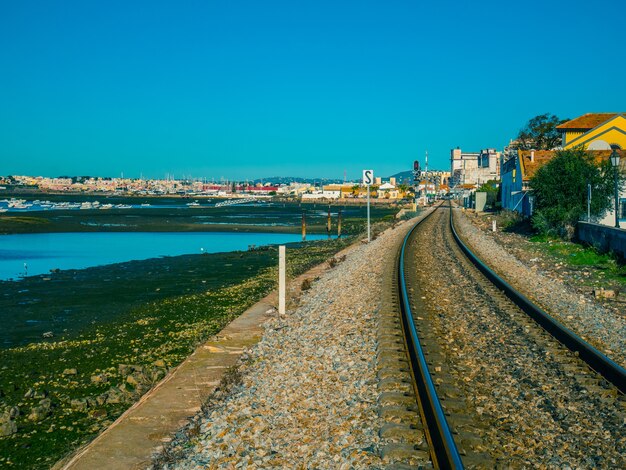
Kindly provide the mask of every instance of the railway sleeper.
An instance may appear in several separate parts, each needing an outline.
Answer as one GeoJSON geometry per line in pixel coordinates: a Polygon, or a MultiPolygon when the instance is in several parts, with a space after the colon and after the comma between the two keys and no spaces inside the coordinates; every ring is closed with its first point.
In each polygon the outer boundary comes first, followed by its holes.
{"type": "MultiPolygon", "coordinates": [[[[384,342],[391,343],[395,343],[399,341],[400,345],[404,346],[404,339],[401,331],[399,327],[381,329],[378,331],[377,336],[378,344],[380,350],[380,344],[384,342]]],[[[394,350],[397,346],[393,346],[394,350]]]]}
{"type": "Polygon", "coordinates": [[[417,449],[413,445],[406,443],[389,443],[383,447],[381,454],[384,464],[392,464],[401,463],[403,467],[387,467],[388,469],[393,468],[419,468],[428,469],[433,468],[430,459],[430,455],[428,451],[417,449]]]}
{"type": "Polygon", "coordinates": [[[378,356],[384,350],[388,351],[395,352],[399,351],[404,353],[402,341],[384,340],[378,342],[378,356]]]}
{"type": "Polygon", "coordinates": [[[399,325],[394,326],[379,326],[377,333],[378,339],[381,339],[386,336],[389,337],[393,337],[402,339],[403,338],[401,330],[399,325]]]}
{"type": "Polygon", "coordinates": [[[379,416],[386,421],[401,424],[403,423],[421,428],[422,424],[416,406],[409,407],[396,405],[379,406],[379,416]]]}
{"type": "Polygon", "coordinates": [[[466,414],[460,413],[455,413],[444,411],[444,413],[446,416],[448,423],[453,434],[461,434],[463,429],[470,429],[476,427],[476,423],[473,417],[466,414]]]}
{"type": "Polygon", "coordinates": [[[416,400],[412,392],[405,392],[391,391],[389,392],[384,392],[380,393],[378,399],[378,403],[382,406],[398,406],[413,407],[417,412],[416,400]]]}
{"type": "Polygon", "coordinates": [[[379,437],[390,443],[404,443],[413,445],[416,449],[428,451],[428,445],[422,428],[402,423],[385,423],[379,433],[379,437]]]}
{"type": "Polygon", "coordinates": [[[379,368],[377,375],[380,382],[381,381],[390,379],[399,380],[410,380],[410,376],[408,368],[406,369],[402,369],[390,367],[379,368]]]}
{"type": "Polygon", "coordinates": [[[406,364],[406,355],[403,350],[395,348],[394,349],[390,348],[380,349],[377,354],[378,358],[378,363],[385,366],[386,361],[393,361],[391,362],[398,361],[406,364]]]}
{"type": "Polygon", "coordinates": [[[440,401],[442,408],[446,411],[458,413],[459,412],[463,412],[467,410],[467,405],[464,400],[460,399],[448,398],[444,396],[440,396],[440,401]]]}
{"type": "Polygon", "coordinates": [[[403,336],[399,328],[379,328],[377,333],[377,337],[379,341],[387,339],[399,339],[403,342],[403,336]]]}
{"type": "Polygon", "coordinates": [[[437,392],[440,397],[448,399],[458,399],[464,396],[462,391],[456,387],[449,384],[444,383],[437,388],[437,392]]]}
{"type": "Polygon", "coordinates": [[[400,325],[399,321],[395,320],[387,319],[382,319],[379,324],[379,331],[384,330],[400,329],[400,325]]]}
{"type": "Polygon", "coordinates": [[[408,360],[404,357],[382,356],[379,360],[379,367],[394,367],[406,369],[408,368],[408,360]]]}
{"type": "Polygon", "coordinates": [[[393,392],[408,393],[412,393],[413,387],[410,381],[405,378],[387,378],[379,381],[378,387],[381,392],[393,392]]]}
{"type": "Polygon", "coordinates": [[[380,324],[385,323],[389,323],[396,324],[400,322],[398,311],[394,307],[386,305],[385,309],[380,315],[380,324]]]}
{"type": "MultiPolygon", "coordinates": [[[[497,468],[496,464],[492,457],[488,453],[482,452],[473,452],[469,453],[465,452],[463,459],[464,463],[467,468],[478,469],[488,469],[497,468]]],[[[463,450],[459,451],[463,453],[463,450]]]]}

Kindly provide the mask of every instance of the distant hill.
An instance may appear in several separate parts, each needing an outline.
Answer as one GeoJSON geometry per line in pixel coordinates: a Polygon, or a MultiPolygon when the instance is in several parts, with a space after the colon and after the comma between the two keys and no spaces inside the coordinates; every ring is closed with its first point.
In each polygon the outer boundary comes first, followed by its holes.
{"type": "Polygon", "coordinates": [[[413,174],[411,170],[407,171],[404,171],[394,174],[389,177],[383,178],[383,180],[387,180],[390,178],[396,178],[396,183],[399,184],[411,184],[413,180],[413,174]]]}
{"type": "MultiPolygon", "coordinates": [[[[253,180],[253,184],[269,182],[273,184],[288,184],[293,182],[297,183],[316,184],[316,185],[339,184],[343,183],[343,179],[315,178],[289,177],[285,176],[275,176],[253,180]]],[[[412,181],[412,170],[397,173],[387,177],[383,177],[383,180],[388,180],[392,177],[395,177],[398,184],[410,184],[412,181]]],[[[346,182],[359,182],[356,180],[349,180],[346,182]]]]}
{"type": "Polygon", "coordinates": [[[253,184],[270,182],[273,184],[288,184],[293,182],[295,183],[318,184],[316,185],[322,184],[322,185],[338,183],[343,183],[343,179],[314,178],[291,177],[279,176],[276,176],[253,180],[253,184]]]}

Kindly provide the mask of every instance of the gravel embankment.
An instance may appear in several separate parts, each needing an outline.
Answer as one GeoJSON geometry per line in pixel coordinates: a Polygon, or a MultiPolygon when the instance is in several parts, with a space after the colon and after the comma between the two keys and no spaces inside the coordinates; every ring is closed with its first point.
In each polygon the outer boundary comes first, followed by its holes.
{"type": "Polygon", "coordinates": [[[479,257],[516,288],[540,305],[563,324],[622,366],[626,366],[626,317],[618,312],[604,307],[576,292],[561,281],[541,272],[536,266],[527,266],[486,233],[476,228],[460,210],[454,210],[456,227],[459,234],[479,257]]]}
{"type": "Polygon", "coordinates": [[[201,417],[198,435],[189,441],[176,444],[178,451],[185,448],[183,458],[167,466],[175,468],[362,468],[384,466],[379,456],[380,439],[378,433],[382,423],[377,413],[376,332],[381,295],[381,276],[384,266],[411,224],[405,223],[392,230],[388,230],[370,244],[360,246],[348,254],[347,259],[322,276],[303,297],[296,310],[266,322],[264,338],[245,355],[240,370],[242,381],[233,391],[201,417]]]}
{"type": "Polygon", "coordinates": [[[417,246],[429,248],[415,251],[415,265],[428,267],[415,273],[416,294],[424,300],[423,315],[434,339],[439,343],[443,357],[438,364],[456,380],[451,384],[460,389],[459,397],[465,399],[458,406],[462,414],[472,420],[474,432],[481,438],[480,450],[489,454],[495,462],[495,468],[626,468],[626,435],[624,431],[624,409],[615,389],[598,386],[598,379],[531,321],[482,276],[461,254],[450,235],[447,212],[442,211],[426,221],[414,240],[417,246]]]}

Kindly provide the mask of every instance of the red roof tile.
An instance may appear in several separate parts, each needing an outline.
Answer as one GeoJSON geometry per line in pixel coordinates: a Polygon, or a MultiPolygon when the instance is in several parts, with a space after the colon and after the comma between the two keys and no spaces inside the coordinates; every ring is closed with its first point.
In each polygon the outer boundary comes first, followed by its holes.
{"type": "Polygon", "coordinates": [[[625,114],[623,113],[588,113],[557,126],[557,129],[564,130],[571,129],[590,130],[605,122],[619,114],[625,114]]]}
{"type": "Polygon", "coordinates": [[[556,155],[556,151],[548,150],[539,150],[531,151],[521,150],[519,154],[523,177],[523,180],[528,180],[534,176],[538,169],[549,161],[556,155]],[[534,158],[531,162],[531,152],[534,152],[534,158]]]}
{"type": "MultiPolygon", "coordinates": [[[[534,151],[534,161],[531,162],[531,151],[524,151],[519,151],[519,155],[522,169],[523,180],[526,181],[532,178],[540,168],[556,156],[557,151],[547,150],[538,150],[534,151]]],[[[597,165],[598,164],[609,159],[612,153],[612,150],[601,150],[599,151],[588,151],[586,152],[592,156],[597,165]]],[[[626,151],[621,151],[617,150],[621,157],[619,166],[620,171],[626,173],[626,151]]]]}

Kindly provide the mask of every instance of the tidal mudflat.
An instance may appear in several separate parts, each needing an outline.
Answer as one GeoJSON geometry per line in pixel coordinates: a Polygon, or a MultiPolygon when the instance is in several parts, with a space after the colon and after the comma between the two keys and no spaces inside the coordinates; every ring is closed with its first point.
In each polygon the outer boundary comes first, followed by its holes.
{"type": "MultiPolygon", "coordinates": [[[[329,204],[300,204],[291,202],[219,207],[203,206],[196,208],[169,207],[152,199],[145,199],[153,204],[151,208],[134,207],[129,209],[114,209],[62,210],[0,214],[0,234],[89,232],[207,232],[228,231],[300,233],[302,216],[305,213],[308,233],[325,233],[329,204]]],[[[332,222],[331,232],[336,235],[339,209],[342,214],[342,234],[357,233],[363,230],[366,211],[365,205],[332,205],[330,209],[332,222]]],[[[396,207],[373,205],[371,211],[372,220],[392,219],[397,211],[396,207]]]]}
{"type": "MultiPolygon", "coordinates": [[[[0,467],[47,468],[69,452],[86,442],[108,425],[153,385],[191,353],[196,346],[218,331],[275,286],[277,254],[275,246],[255,251],[183,256],[137,261],[81,270],[71,270],[25,279],[17,283],[0,283],[3,332],[5,346],[0,352],[0,467]]],[[[352,241],[344,239],[293,245],[289,249],[288,273],[295,275],[327,259],[352,241]]]]}

